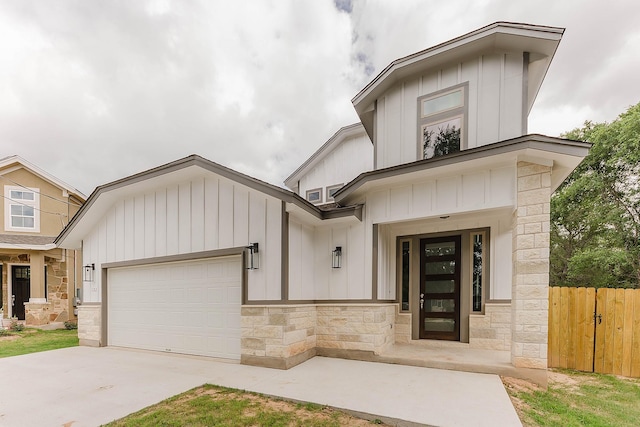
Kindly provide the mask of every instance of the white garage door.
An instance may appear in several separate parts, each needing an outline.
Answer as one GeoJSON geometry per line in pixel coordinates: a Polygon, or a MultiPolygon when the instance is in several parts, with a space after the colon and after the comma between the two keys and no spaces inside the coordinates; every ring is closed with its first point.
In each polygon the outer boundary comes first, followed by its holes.
{"type": "Polygon", "coordinates": [[[240,334],[241,278],[242,271],[241,258],[236,256],[193,261],[156,264],[132,267],[112,268],[108,270],[108,345],[235,359],[240,359],[240,334]]]}

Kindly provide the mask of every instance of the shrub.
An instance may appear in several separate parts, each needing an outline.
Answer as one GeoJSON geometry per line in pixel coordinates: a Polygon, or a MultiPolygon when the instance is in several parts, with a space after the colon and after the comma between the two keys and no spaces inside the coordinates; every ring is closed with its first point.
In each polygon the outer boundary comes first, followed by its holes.
{"type": "Polygon", "coordinates": [[[65,329],[70,330],[74,330],[78,329],[77,323],[72,321],[65,321],[64,323],[65,329]]]}
{"type": "Polygon", "coordinates": [[[11,331],[7,329],[0,327],[0,337],[3,336],[8,336],[12,335],[11,331]]]}
{"type": "Polygon", "coordinates": [[[19,332],[24,330],[24,324],[20,323],[16,320],[12,320],[9,328],[10,330],[15,332],[19,332]]]}

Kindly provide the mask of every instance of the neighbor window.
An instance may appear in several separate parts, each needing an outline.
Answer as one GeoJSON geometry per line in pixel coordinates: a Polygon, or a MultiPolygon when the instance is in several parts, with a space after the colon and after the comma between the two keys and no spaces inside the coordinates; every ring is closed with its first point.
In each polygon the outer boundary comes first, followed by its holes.
{"type": "Polygon", "coordinates": [[[327,202],[334,201],[334,195],[337,191],[343,187],[343,184],[337,184],[339,185],[335,185],[327,187],[326,192],[326,200],[327,202]]]}
{"type": "Polygon", "coordinates": [[[460,151],[465,143],[464,139],[466,116],[467,83],[460,85],[418,98],[419,123],[418,128],[420,158],[428,159],[460,151]]]}
{"type": "Polygon", "coordinates": [[[17,187],[5,186],[5,230],[12,231],[23,231],[38,232],[40,228],[39,219],[39,194],[37,189],[28,189],[17,187]]]}
{"type": "Polygon", "coordinates": [[[314,204],[318,204],[322,203],[322,190],[323,189],[319,188],[318,189],[308,190],[306,193],[306,199],[310,202],[314,204]]]}

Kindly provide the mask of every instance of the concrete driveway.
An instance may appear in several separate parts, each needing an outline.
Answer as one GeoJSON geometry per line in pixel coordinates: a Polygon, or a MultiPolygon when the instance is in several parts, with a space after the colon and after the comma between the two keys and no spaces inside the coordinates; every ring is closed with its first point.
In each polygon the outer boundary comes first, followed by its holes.
{"type": "Polygon", "coordinates": [[[119,418],[169,397],[205,383],[233,387],[296,400],[308,401],[376,416],[384,420],[407,420],[402,425],[422,424],[440,426],[517,426],[521,424],[498,376],[449,371],[425,368],[316,357],[287,371],[253,367],[214,359],[112,348],[73,347],[64,349],[0,359],[0,426],[96,426],[119,418]]]}

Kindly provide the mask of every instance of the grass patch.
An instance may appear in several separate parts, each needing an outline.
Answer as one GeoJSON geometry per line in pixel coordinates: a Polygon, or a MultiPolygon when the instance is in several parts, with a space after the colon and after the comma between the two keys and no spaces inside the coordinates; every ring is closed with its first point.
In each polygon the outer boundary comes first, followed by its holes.
{"type": "Polygon", "coordinates": [[[346,425],[353,426],[372,425],[369,421],[353,417],[343,412],[325,406],[308,403],[294,403],[249,392],[206,384],[173,397],[109,424],[110,427],[128,427],[157,426],[162,427],[187,426],[269,426],[274,427],[285,426],[338,427],[346,425]]]}
{"type": "Polygon", "coordinates": [[[38,352],[68,347],[77,346],[78,342],[77,330],[47,330],[49,331],[27,328],[18,332],[11,331],[10,334],[0,337],[0,358],[21,355],[38,352]]]}
{"type": "Polygon", "coordinates": [[[505,383],[523,424],[528,427],[540,426],[593,427],[599,426],[636,427],[640,419],[640,380],[625,378],[609,375],[563,370],[549,372],[549,386],[546,391],[533,387],[529,388],[515,387],[506,379],[505,383]]]}

